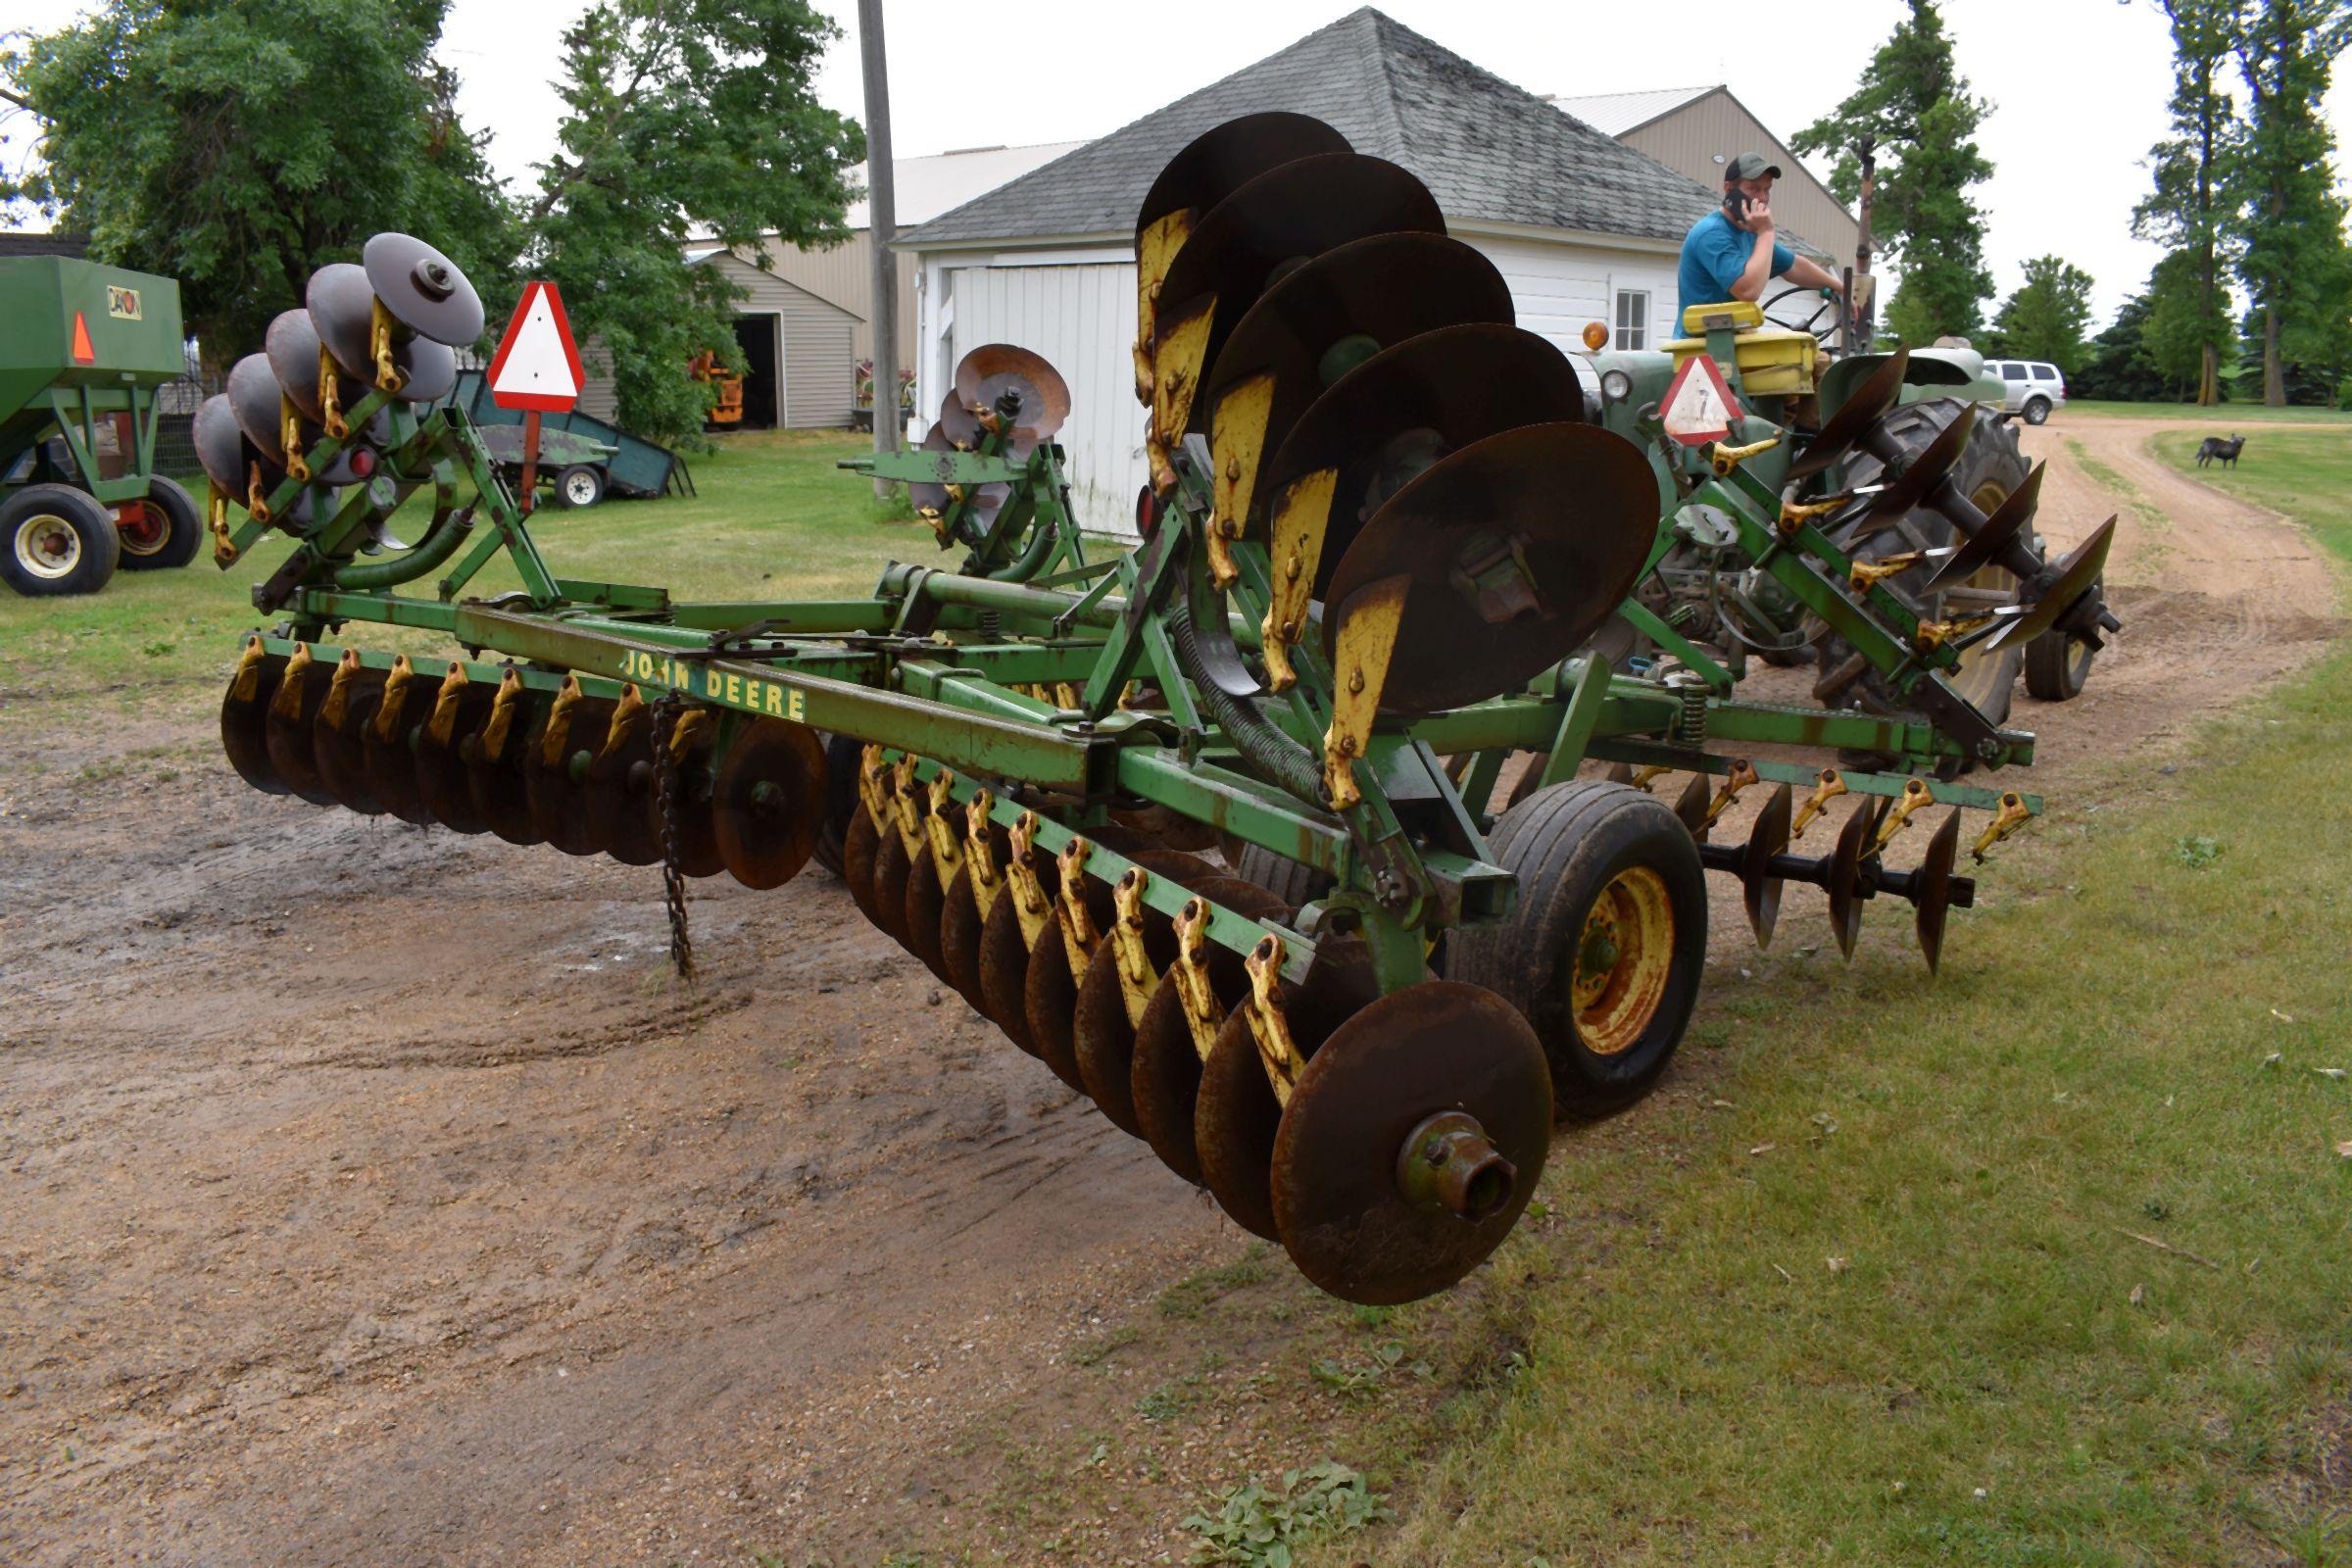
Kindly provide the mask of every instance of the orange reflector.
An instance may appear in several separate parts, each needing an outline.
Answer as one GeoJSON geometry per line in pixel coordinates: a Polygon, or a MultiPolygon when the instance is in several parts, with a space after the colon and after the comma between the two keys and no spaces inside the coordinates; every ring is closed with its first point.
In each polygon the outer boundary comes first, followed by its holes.
{"type": "Polygon", "coordinates": [[[1589,350],[1596,352],[1606,347],[1609,339],[1609,330],[1603,322],[1596,320],[1587,322],[1582,334],[1582,340],[1589,350]]]}
{"type": "Polygon", "coordinates": [[[83,312],[75,311],[72,346],[72,358],[75,365],[96,365],[94,348],[83,312]]]}

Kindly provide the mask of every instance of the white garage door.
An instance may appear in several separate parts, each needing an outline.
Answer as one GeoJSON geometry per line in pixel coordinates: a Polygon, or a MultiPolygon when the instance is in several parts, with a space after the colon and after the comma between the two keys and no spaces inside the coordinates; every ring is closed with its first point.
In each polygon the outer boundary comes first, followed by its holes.
{"type": "Polygon", "coordinates": [[[1131,349],[1135,326],[1135,270],[1131,263],[971,268],[954,272],[952,335],[955,358],[990,341],[1015,344],[1046,357],[1069,382],[1073,413],[1057,438],[1065,450],[1073,508],[1087,530],[1132,537],[1135,497],[1149,476],[1144,452],[1146,412],[1134,396],[1131,349]]]}

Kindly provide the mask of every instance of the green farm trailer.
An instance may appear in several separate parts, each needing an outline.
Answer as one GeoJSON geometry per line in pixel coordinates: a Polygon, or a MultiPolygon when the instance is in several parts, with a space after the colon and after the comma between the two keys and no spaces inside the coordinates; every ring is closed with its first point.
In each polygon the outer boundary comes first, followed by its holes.
{"type": "Polygon", "coordinates": [[[0,257],[0,577],[22,595],[92,593],[109,581],[118,564],[133,570],[185,565],[205,533],[197,506],[182,486],[154,472],[158,388],[183,373],[184,354],[177,282],[168,278],[65,257],[0,257]]]}

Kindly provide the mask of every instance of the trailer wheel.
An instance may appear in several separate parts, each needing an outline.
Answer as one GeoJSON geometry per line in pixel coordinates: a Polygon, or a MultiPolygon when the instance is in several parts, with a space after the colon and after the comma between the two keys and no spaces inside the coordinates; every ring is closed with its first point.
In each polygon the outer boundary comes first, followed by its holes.
{"type": "Polygon", "coordinates": [[[121,548],[113,514],[87,493],[65,485],[46,483],[22,486],[0,503],[0,574],[21,596],[39,597],[93,593],[106,584],[117,566],[121,548]]]}
{"type": "Polygon", "coordinates": [[[126,571],[182,567],[194,559],[204,535],[203,520],[195,501],[183,487],[167,476],[153,475],[145,498],[118,508],[116,518],[121,541],[121,567],[126,571]]]}
{"type": "Polygon", "coordinates": [[[2083,690],[2095,651],[2086,643],[2068,636],[2065,632],[2055,630],[2043,633],[2028,644],[2025,656],[2025,682],[2030,696],[2048,703],[2070,701],[2083,690]]]}
{"type": "Polygon", "coordinates": [[[603,499],[606,488],[605,478],[597,468],[589,465],[574,465],[562,470],[556,478],[555,494],[558,504],[566,509],[580,509],[594,506],[603,499]]]}
{"type": "Polygon", "coordinates": [[[1486,987],[1512,1003],[1536,1030],[1551,1065],[1556,1114],[1563,1120],[1605,1116],[1643,1099],[1664,1072],[1685,1031],[1700,988],[1706,943],[1707,903],[1703,873],[1691,836],[1665,803],[1641,790],[1599,779],[1579,779],[1539,790],[1503,814],[1490,839],[1491,855],[1519,878],[1519,907],[1505,922],[1458,927],[1448,933],[1444,958],[1445,977],[1486,987]]]}

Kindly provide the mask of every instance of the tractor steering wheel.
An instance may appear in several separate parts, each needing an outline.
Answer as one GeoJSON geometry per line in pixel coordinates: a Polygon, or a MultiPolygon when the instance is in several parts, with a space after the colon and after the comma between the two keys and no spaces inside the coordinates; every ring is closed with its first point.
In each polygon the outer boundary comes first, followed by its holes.
{"type": "Polygon", "coordinates": [[[1826,351],[1844,323],[1843,300],[1830,290],[1791,285],[1764,302],[1761,307],[1767,320],[1779,324],[1772,316],[1773,308],[1783,301],[1798,296],[1813,295],[1818,297],[1815,309],[1801,321],[1794,324],[1794,329],[1808,332],[1826,351]]]}

